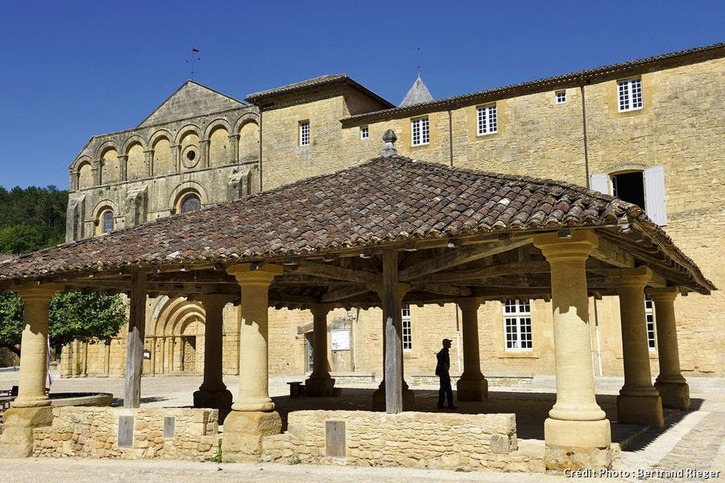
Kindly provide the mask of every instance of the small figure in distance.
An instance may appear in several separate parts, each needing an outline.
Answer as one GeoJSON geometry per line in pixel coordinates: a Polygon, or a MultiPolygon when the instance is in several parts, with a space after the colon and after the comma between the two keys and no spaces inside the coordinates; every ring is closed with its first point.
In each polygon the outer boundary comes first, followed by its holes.
{"type": "Polygon", "coordinates": [[[442,343],[443,347],[437,354],[437,363],[435,373],[439,377],[440,383],[438,402],[438,408],[440,409],[444,408],[444,399],[447,399],[448,409],[456,409],[453,403],[453,396],[450,376],[449,372],[450,368],[450,358],[449,351],[452,341],[449,339],[443,339],[442,343]]]}

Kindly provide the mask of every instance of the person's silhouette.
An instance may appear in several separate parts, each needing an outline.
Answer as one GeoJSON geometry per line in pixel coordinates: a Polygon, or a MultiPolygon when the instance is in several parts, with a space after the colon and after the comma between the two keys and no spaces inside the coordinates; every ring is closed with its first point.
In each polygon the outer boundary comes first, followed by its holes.
{"type": "Polygon", "coordinates": [[[449,372],[450,368],[450,358],[449,351],[452,341],[449,339],[443,339],[442,343],[443,347],[437,354],[437,364],[435,374],[439,376],[440,384],[438,402],[438,408],[444,408],[444,399],[447,399],[448,409],[456,409],[453,403],[453,396],[450,376],[449,372]]]}

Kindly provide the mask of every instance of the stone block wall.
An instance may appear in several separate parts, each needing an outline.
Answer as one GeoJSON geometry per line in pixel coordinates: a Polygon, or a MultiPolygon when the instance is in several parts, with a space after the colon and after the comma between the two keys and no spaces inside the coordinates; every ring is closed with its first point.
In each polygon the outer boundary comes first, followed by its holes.
{"type": "Polygon", "coordinates": [[[203,460],[216,454],[219,439],[218,426],[218,411],[214,409],[158,408],[143,408],[139,409],[100,407],[53,407],[53,421],[51,426],[33,429],[33,457],[71,457],[139,459],[156,459],[203,460]],[[121,416],[133,416],[132,439],[128,447],[119,447],[119,420],[121,416]],[[165,418],[173,418],[173,435],[167,429],[165,435],[165,418]]]}
{"type": "Polygon", "coordinates": [[[420,468],[471,470],[495,469],[513,471],[543,471],[543,452],[519,451],[516,435],[515,414],[481,414],[475,415],[407,412],[396,414],[362,411],[297,411],[289,414],[288,431],[284,434],[264,437],[261,461],[267,461],[362,466],[396,466],[420,468]],[[327,433],[326,427],[330,421],[337,422],[334,436],[327,433]]]}

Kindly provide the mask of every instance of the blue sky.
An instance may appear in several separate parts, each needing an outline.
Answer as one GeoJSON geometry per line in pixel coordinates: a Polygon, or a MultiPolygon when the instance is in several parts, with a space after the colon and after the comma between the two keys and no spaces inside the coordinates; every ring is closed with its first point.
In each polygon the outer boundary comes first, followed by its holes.
{"type": "Polygon", "coordinates": [[[436,99],[724,41],[725,0],[572,1],[510,0],[504,2],[447,0],[387,1],[219,1],[1,0],[0,8],[0,187],[49,186],[68,188],[68,165],[92,135],[133,128],[190,77],[190,49],[200,49],[194,77],[195,81],[243,101],[247,94],[326,74],[344,73],[397,105],[417,77],[417,64],[422,66],[422,78],[436,99]]]}

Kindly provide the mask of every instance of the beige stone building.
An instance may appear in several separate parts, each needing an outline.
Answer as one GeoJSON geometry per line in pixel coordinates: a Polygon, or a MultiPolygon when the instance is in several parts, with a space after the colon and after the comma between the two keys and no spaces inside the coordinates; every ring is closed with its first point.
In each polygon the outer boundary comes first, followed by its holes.
{"type": "MultiPolygon", "coordinates": [[[[699,266],[715,286],[723,287],[723,174],[725,43],[437,100],[432,99],[419,79],[399,108],[344,75],[326,76],[250,95],[242,103],[189,80],[135,129],[92,137],[71,165],[67,239],[76,240],[221,203],[355,165],[379,155],[384,131],[393,130],[397,136],[396,148],[401,155],[455,167],[555,179],[590,187],[639,204],[699,266]]],[[[498,296],[482,299],[478,311],[481,369],[489,381],[554,373],[553,317],[550,301],[533,293],[531,299],[505,299],[500,293],[523,293],[516,274],[492,271],[488,280],[498,296]]],[[[202,373],[206,315],[198,302],[164,297],[147,299],[144,374],[202,373]]],[[[383,376],[381,309],[338,308],[327,315],[328,359],[333,376],[378,380],[383,376]]],[[[682,371],[686,375],[725,377],[725,343],[719,331],[725,300],[719,291],[708,297],[684,291],[675,304],[682,371]]],[[[435,356],[443,337],[453,339],[452,373],[463,372],[462,310],[456,304],[403,306],[403,345],[406,381],[413,384],[434,374],[435,356]]],[[[313,315],[310,311],[269,308],[269,376],[303,378],[312,369],[313,315]]],[[[603,295],[589,298],[591,354],[595,375],[624,375],[619,298],[603,295]]],[[[63,351],[63,376],[122,375],[126,340],[124,332],[110,344],[74,344],[63,351]]],[[[239,373],[239,308],[228,304],[224,309],[223,340],[223,371],[228,374],[239,373]]],[[[654,302],[646,301],[647,334],[653,375],[658,374],[658,338],[654,302]]]]}

